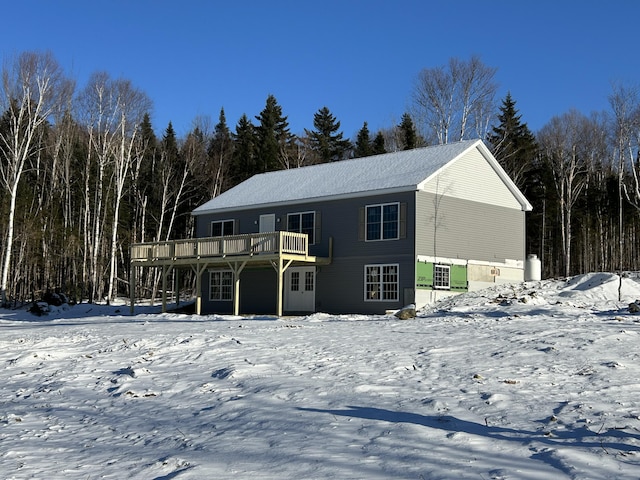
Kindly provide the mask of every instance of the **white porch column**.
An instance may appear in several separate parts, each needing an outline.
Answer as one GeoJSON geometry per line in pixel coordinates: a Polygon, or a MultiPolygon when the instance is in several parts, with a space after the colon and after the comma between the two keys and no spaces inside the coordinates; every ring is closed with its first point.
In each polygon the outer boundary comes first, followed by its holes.
{"type": "Polygon", "coordinates": [[[272,264],[276,270],[278,278],[277,281],[277,314],[280,318],[283,313],[283,300],[284,278],[284,273],[288,267],[292,264],[293,260],[289,260],[285,263],[280,255],[278,259],[277,266],[274,261],[272,264]]]}
{"type": "Polygon", "coordinates": [[[172,267],[168,265],[163,265],[162,270],[162,313],[166,313],[167,309],[167,278],[172,269],[172,267]]]}
{"type": "Polygon", "coordinates": [[[132,262],[132,264],[130,264],[130,273],[129,277],[130,287],[130,314],[132,315],[134,314],[135,292],[135,266],[132,262]]]}
{"type": "Polygon", "coordinates": [[[240,264],[236,261],[232,265],[231,262],[226,262],[231,269],[234,275],[234,306],[233,311],[234,315],[239,315],[239,305],[240,283],[240,274],[246,265],[247,263],[247,259],[240,264]]]}
{"type": "Polygon", "coordinates": [[[196,274],[196,307],[195,311],[196,315],[201,315],[202,311],[202,275],[207,268],[207,264],[200,265],[196,264],[194,269],[194,265],[192,267],[196,274]]]}

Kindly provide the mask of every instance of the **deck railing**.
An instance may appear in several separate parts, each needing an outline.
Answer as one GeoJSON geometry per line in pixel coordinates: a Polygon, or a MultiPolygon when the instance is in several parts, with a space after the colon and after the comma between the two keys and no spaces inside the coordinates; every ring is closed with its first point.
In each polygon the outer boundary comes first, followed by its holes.
{"type": "Polygon", "coordinates": [[[308,235],[299,233],[279,231],[274,232],[218,237],[197,238],[193,239],[133,244],[131,248],[131,261],[147,261],[170,260],[210,257],[219,257],[243,255],[278,254],[294,254],[308,256],[308,235]]]}

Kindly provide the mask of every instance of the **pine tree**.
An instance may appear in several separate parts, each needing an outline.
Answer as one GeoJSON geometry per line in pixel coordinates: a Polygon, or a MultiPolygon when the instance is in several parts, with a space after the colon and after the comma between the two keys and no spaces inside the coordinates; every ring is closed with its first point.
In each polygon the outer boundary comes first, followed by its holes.
{"type": "Polygon", "coordinates": [[[403,146],[403,150],[407,150],[416,148],[418,143],[417,133],[413,121],[411,117],[408,113],[404,113],[401,122],[398,127],[400,131],[400,136],[403,146]]]}
{"type": "Polygon", "coordinates": [[[171,122],[170,120],[161,141],[161,148],[163,152],[167,157],[170,162],[176,162],[179,156],[179,151],[176,134],[171,122]]]}
{"type": "Polygon", "coordinates": [[[382,131],[379,131],[374,139],[372,143],[372,154],[375,155],[379,154],[383,154],[387,152],[385,148],[385,140],[382,131]]]}
{"type": "Polygon", "coordinates": [[[526,179],[526,174],[533,166],[537,152],[537,147],[535,138],[528,128],[527,124],[522,122],[510,93],[506,97],[503,101],[498,118],[500,123],[492,129],[492,133],[487,138],[493,154],[517,186],[522,189],[526,179]]]}
{"type": "Polygon", "coordinates": [[[259,172],[256,162],[257,139],[254,125],[250,121],[246,114],[243,114],[236,126],[235,134],[233,134],[234,144],[234,149],[230,168],[231,184],[233,185],[238,184],[259,172]]]}
{"type": "Polygon", "coordinates": [[[325,163],[337,161],[344,159],[347,152],[351,147],[351,142],[343,138],[343,133],[338,131],[340,128],[340,124],[326,106],[314,114],[314,126],[315,130],[310,131],[305,129],[305,131],[310,140],[311,148],[317,155],[321,163],[325,163]]]}
{"type": "Polygon", "coordinates": [[[369,131],[367,122],[364,122],[363,127],[359,131],[357,135],[354,153],[355,158],[370,156],[372,153],[372,148],[371,144],[369,131]]]}
{"type": "Polygon", "coordinates": [[[256,118],[260,123],[256,128],[257,144],[258,172],[265,172],[280,169],[280,164],[281,152],[291,146],[293,139],[288,127],[287,117],[282,115],[282,109],[273,95],[269,95],[266,101],[265,107],[260,114],[256,118]]]}
{"type": "Polygon", "coordinates": [[[227,175],[233,153],[233,140],[229,129],[226,122],[224,108],[222,108],[219,115],[219,122],[215,125],[214,135],[209,144],[207,153],[210,160],[211,170],[209,173],[211,180],[210,191],[212,198],[218,195],[228,188],[228,180],[227,175]]]}
{"type": "Polygon", "coordinates": [[[146,231],[147,211],[153,187],[153,170],[156,166],[158,150],[158,141],[152,126],[149,114],[145,114],[140,126],[140,142],[142,150],[142,155],[138,157],[137,161],[132,170],[131,204],[134,209],[131,228],[132,234],[134,241],[146,241],[146,231]]]}

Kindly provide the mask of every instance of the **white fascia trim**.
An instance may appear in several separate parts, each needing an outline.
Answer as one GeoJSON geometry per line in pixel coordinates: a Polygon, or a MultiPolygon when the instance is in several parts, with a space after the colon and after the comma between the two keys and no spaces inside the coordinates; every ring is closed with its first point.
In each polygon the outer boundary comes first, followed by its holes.
{"type": "Polygon", "coordinates": [[[510,259],[505,259],[504,262],[494,262],[474,260],[468,260],[468,264],[487,266],[498,266],[508,268],[524,268],[524,262],[520,260],[510,259]]]}
{"type": "Polygon", "coordinates": [[[460,265],[464,266],[467,265],[468,261],[464,259],[455,258],[439,257],[430,256],[422,255],[417,255],[417,262],[432,263],[436,263],[456,265],[460,265]]]}

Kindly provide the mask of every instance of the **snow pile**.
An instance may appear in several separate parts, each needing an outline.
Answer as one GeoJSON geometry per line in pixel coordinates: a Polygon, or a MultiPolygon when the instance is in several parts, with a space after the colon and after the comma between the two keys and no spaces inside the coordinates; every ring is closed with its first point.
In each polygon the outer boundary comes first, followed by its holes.
{"type": "Polygon", "coordinates": [[[279,478],[570,479],[638,479],[640,470],[640,316],[630,314],[626,305],[640,297],[640,286],[634,277],[624,278],[622,302],[618,302],[618,277],[595,273],[566,280],[504,285],[452,298],[408,321],[389,316],[335,316],[320,314],[295,318],[163,315],[148,306],[132,317],[126,307],[79,305],[38,318],[24,311],[0,311],[0,394],[4,404],[0,416],[0,472],[7,479],[164,478],[187,479],[218,478],[279,478]]]}

